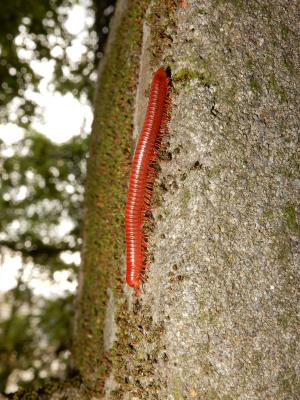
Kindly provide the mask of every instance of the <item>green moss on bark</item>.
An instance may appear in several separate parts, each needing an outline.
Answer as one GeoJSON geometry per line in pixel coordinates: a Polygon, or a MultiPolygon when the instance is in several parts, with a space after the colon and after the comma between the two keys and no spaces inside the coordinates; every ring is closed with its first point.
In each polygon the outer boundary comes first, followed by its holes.
{"type": "Polygon", "coordinates": [[[116,33],[101,76],[96,97],[94,122],[92,130],[86,187],[84,240],[81,295],[78,306],[79,310],[74,348],[75,362],[83,377],[87,391],[101,392],[110,367],[110,362],[104,353],[103,340],[103,330],[107,298],[107,288],[111,287],[116,291],[120,291],[122,278],[120,271],[125,251],[124,240],[124,210],[128,173],[128,165],[131,153],[132,119],[138,74],[140,50],[142,39],[142,21],[148,1],[140,1],[134,0],[129,2],[116,33]]]}

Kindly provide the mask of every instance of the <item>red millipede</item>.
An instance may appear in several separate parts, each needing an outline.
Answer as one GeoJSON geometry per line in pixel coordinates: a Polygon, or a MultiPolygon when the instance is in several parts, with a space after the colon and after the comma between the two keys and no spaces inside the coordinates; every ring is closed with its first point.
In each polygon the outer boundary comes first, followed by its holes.
{"type": "Polygon", "coordinates": [[[153,76],[145,119],[138,141],[134,155],[130,177],[128,193],[125,214],[126,252],[126,259],[127,265],[126,280],[128,285],[134,288],[137,294],[140,294],[140,285],[145,267],[145,260],[147,244],[144,230],[145,214],[145,210],[149,209],[150,205],[156,170],[153,166],[157,158],[159,148],[162,134],[166,132],[166,125],[168,118],[170,109],[169,94],[169,78],[166,72],[163,68],[159,68],[153,76]]]}

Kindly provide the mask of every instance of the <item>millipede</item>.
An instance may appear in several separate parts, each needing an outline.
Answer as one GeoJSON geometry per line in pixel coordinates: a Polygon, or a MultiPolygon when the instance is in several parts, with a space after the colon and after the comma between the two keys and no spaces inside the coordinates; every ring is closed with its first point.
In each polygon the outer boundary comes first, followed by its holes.
{"type": "Polygon", "coordinates": [[[125,213],[126,258],[127,269],[126,272],[126,280],[127,284],[135,289],[137,296],[141,293],[140,287],[142,279],[144,281],[144,272],[146,267],[147,241],[144,228],[146,211],[150,209],[154,182],[157,174],[157,170],[155,166],[160,149],[162,136],[167,132],[167,124],[170,114],[170,79],[165,69],[159,68],[153,75],[147,108],[142,130],[139,137],[134,154],[130,176],[128,192],[125,213]]]}

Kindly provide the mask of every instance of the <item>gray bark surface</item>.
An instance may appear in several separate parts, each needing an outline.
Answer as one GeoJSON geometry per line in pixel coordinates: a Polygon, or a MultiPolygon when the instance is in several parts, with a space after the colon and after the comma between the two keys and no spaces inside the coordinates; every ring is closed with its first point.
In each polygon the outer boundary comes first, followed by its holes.
{"type": "Polygon", "coordinates": [[[300,398],[299,250],[299,222],[297,213],[299,181],[298,139],[299,117],[299,53],[299,3],[295,1],[236,1],[190,0],[175,12],[176,26],[170,32],[173,42],[164,54],[165,65],[171,64],[174,88],[172,94],[173,109],[169,135],[167,139],[172,160],[160,162],[161,169],[156,190],[161,204],[153,208],[155,229],[151,237],[150,251],[153,258],[141,299],[129,298],[129,308],[133,315],[131,323],[143,326],[143,335],[138,339],[130,332],[135,354],[123,355],[123,375],[131,385],[123,399],[202,399],[280,400],[300,398]]]}

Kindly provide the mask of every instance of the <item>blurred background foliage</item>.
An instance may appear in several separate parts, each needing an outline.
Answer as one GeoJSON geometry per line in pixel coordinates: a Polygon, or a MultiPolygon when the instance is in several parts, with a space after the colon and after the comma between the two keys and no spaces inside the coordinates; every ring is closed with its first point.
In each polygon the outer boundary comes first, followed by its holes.
{"type": "Polygon", "coordinates": [[[70,93],[79,100],[84,98],[86,104],[91,104],[96,77],[96,66],[101,58],[115,1],[111,0],[26,0],[13,0],[0,3],[0,124],[12,122],[26,130],[22,139],[12,144],[0,140],[0,169],[2,178],[0,184],[0,230],[1,268],[13,268],[13,260],[17,257],[22,267],[16,269],[13,286],[0,292],[0,393],[12,391],[20,387],[39,386],[45,379],[54,378],[64,379],[70,371],[70,352],[72,337],[72,318],[74,314],[74,290],[61,290],[55,293],[42,288],[51,288],[52,284],[59,286],[61,276],[71,283],[75,283],[81,244],[81,229],[83,221],[83,201],[88,141],[88,134],[76,136],[61,144],[57,144],[32,128],[32,120],[42,117],[42,111],[29,94],[33,91],[38,92],[42,77],[37,71],[34,63],[53,62],[53,76],[48,89],[53,92],[70,93]],[[81,42],[81,56],[75,60],[69,56],[69,49],[76,45],[77,35],[70,33],[66,24],[70,9],[80,3],[84,6],[89,17],[84,38],[81,42]],[[43,279],[45,286],[40,285],[43,279]]]}
{"type": "Polygon", "coordinates": [[[15,121],[15,117],[11,115],[8,104],[13,101],[18,105],[18,123],[27,126],[35,113],[38,105],[28,97],[28,89],[33,90],[37,89],[41,79],[40,75],[35,71],[33,61],[41,61],[52,60],[54,69],[54,78],[51,84],[53,89],[57,89],[63,93],[71,93],[79,98],[84,92],[91,101],[93,90],[93,83],[96,79],[95,68],[102,54],[108,31],[108,24],[112,14],[114,0],[87,0],[83,2],[76,0],[29,0],[25,1],[19,0],[1,1],[0,16],[0,80],[1,84],[0,99],[0,120],[15,121]],[[76,45],[77,35],[70,33],[65,24],[70,8],[79,3],[86,5],[87,15],[91,17],[86,23],[86,32],[85,39],[81,44],[85,50],[79,60],[74,61],[70,56],[70,49],[72,45],[76,45]]]}

